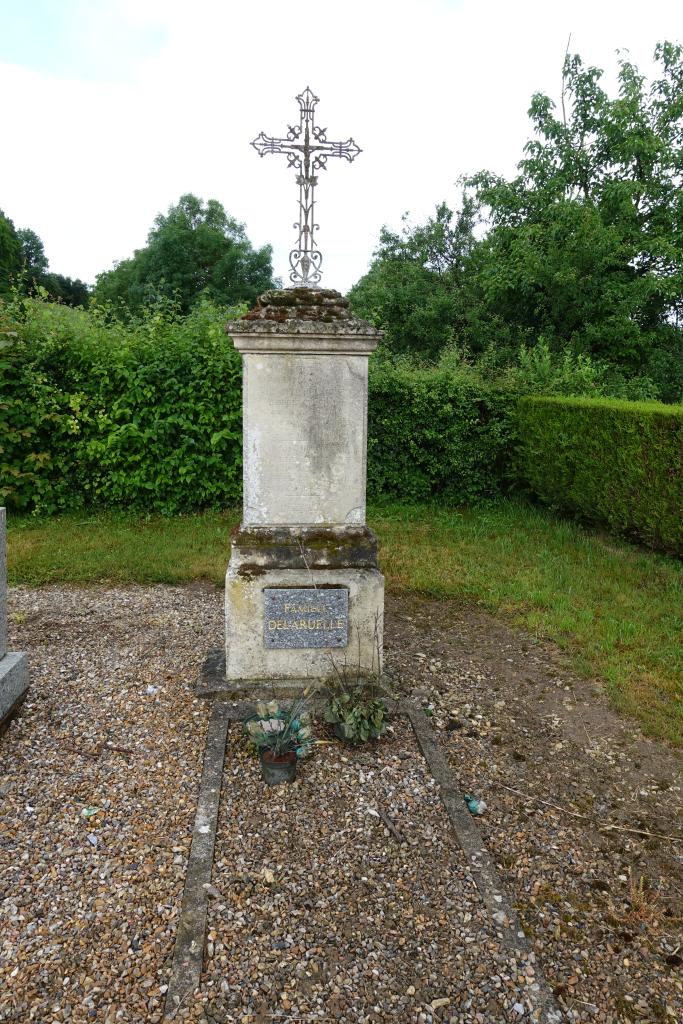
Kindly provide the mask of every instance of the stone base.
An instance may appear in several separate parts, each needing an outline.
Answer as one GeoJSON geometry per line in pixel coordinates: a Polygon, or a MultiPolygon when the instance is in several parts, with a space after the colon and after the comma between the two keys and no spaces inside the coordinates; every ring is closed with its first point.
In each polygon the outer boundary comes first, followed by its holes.
{"type": "Polygon", "coordinates": [[[376,538],[366,526],[337,528],[259,528],[240,531],[233,541],[231,557],[226,577],[226,644],[225,681],[243,692],[274,685],[299,691],[312,683],[322,684],[340,671],[367,677],[382,674],[382,654],[384,579],[377,567],[376,538]],[[265,640],[265,590],[291,588],[315,589],[344,588],[348,593],[348,640],[345,646],[327,647],[268,647],[265,640]]]}
{"type": "Polygon", "coordinates": [[[0,729],[2,729],[24,701],[28,688],[28,661],[25,653],[7,653],[0,661],[0,729]]]}
{"type": "MultiPolygon", "coordinates": [[[[209,650],[200,669],[196,684],[196,696],[205,699],[232,702],[232,711],[238,717],[246,717],[253,714],[253,705],[260,700],[286,700],[300,698],[303,690],[310,686],[310,680],[302,679],[254,681],[227,681],[225,673],[225,651],[222,647],[209,650]]],[[[395,677],[387,674],[386,667],[381,682],[385,692],[383,698],[392,713],[399,713],[400,703],[397,697],[397,682],[395,677]]],[[[309,703],[312,710],[322,711],[333,692],[322,685],[310,696],[309,703]]]]}
{"type": "MultiPolygon", "coordinates": [[[[226,654],[224,648],[209,650],[200,670],[196,687],[197,697],[233,702],[238,706],[244,706],[243,701],[250,707],[258,700],[285,700],[299,698],[312,681],[304,679],[274,680],[226,680],[226,654]]],[[[327,695],[324,687],[316,688],[316,694],[310,698],[313,707],[318,703],[323,706],[324,699],[327,695]]]]}

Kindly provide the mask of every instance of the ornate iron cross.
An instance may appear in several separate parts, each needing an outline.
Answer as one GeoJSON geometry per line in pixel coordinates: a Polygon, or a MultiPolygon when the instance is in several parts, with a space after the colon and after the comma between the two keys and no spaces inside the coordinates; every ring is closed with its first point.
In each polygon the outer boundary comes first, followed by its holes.
{"type": "Polygon", "coordinates": [[[351,163],[361,151],[353,139],[349,138],[346,142],[328,142],[326,136],[326,129],[314,125],[314,114],[319,98],[307,87],[297,98],[300,108],[300,122],[298,126],[288,126],[287,138],[283,139],[268,137],[262,131],[251,144],[262,158],[266,153],[284,153],[288,160],[288,166],[296,169],[299,188],[299,221],[293,225],[298,231],[298,246],[289,253],[291,271],[289,276],[292,282],[315,287],[321,278],[322,255],[315,242],[315,232],[318,228],[314,214],[315,201],[314,192],[318,179],[315,171],[326,169],[328,157],[343,157],[351,163]]]}

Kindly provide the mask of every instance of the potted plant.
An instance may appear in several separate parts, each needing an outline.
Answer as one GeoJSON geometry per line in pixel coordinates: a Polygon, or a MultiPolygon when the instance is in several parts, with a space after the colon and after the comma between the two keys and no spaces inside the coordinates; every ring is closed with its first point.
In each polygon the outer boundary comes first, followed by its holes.
{"type": "Polygon", "coordinates": [[[386,703],[382,698],[370,692],[367,687],[358,686],[332,695],[324,711],[325,720],[332,725],[335,736],[347,743],[354,745],[381,737],[386,732],[388,709],[386,703]]]}
{"type": "Polygon", "coordinates": [[[246,732],[259,751],[262,775],[267,785],[275,785],[285,782],[292,782],[296,775],[298,759],[307,755],[312,747],[313,739],[309,713],[306,709],[306,699],[292,702],[291,708],[281,708],[277,700],[268,703],[260,702],[256,704],[256,715],[245,723],[246,732]]]}
{"type": "Polygon", "coordinates": [[[362,664],[359,641],[357,664],[350,664],[345,660],[341,666],[332,660],[333,673],[326,686],[329,698],[324,711],[325,720],[332,725],[335,736],[351,746],[379,738],[386,732],[388,708],[383,696],[390,693],[382,681],[381,670],[380,624],[376,617],[372,663],[369,667],[362,664]]]}
{"type": "Polygon", "coordinates": [[[345,742],[354,745],[379,738],[385,733],[387,725],[388,708],[383,696],[389,692],[383,684],[376,670],[365,671],[359,667],[350,670],[345,663],[340,669],[336,664],[333,677],[329,680],[327,686],[329,698],[324,710],[324,719],[332,725],[335,736],[345,742]]]}

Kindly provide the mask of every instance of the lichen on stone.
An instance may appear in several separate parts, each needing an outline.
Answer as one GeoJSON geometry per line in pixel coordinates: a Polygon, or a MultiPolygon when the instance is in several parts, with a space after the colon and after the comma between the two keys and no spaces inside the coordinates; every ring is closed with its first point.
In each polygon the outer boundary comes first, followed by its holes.
{"type": "Polygon", "coordinates": [[[349,300],[336,290],[297,287],[286,289],[271,289],[258,298],[254,307],[237,321],[230,322],[227,326],[228,334],[257,332],[270,333],[313,333],[317,327],[323,328],[324,333],[360,334],[377,336],[381,333],[369,323],[354,316],[350,309],[349,300]]]}

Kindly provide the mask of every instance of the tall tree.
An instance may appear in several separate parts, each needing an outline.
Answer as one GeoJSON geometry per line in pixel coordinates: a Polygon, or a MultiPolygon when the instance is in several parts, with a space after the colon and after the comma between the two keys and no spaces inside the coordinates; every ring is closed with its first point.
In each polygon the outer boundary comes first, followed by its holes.
{"type": "Polygon", "coordinates": [[[7,294],[12,284],[16,284],[23,291],[32,295],[42,292],[49,300],[63,303],[70,306],[87,306],[89,302],[89,288],[83,281],[50,272],[48,260],[45,254],[44,244],[36,232],[28,228],[15,230],[13,223],[0,212],[0,295],[7,294]]]}
{"type": "Polygon", "coordinates": [[[122,303],[132,312],[161,296],[175,299],[186,312],[203,292],[217,302],[227,304],[253,300],[262,292],[273,285],[271,247],[253,248],[246,235],[244,226],[228,215],[217,200],[204,201],[187,193],[167,213],[158,215],[149,233],[146,247],[136,251],[130,259],[122,261],[112,270],[98,275],[95,291],[97,299],[122,303]]]}
{"type": "Polygon", "coordinates": [[[664,42],[654,50],[658,71],[649,86],[632,63],[619,59],[618,94],[611,98],[601,86],[602,72],[569,55],[564,62],[562,95],[557,107],[547,95],[534,95],[529,112],[535,133],[512,181],[485,171],[464,180],[465,198],[454,230],[449,209],[442,205],[424,226],[395,234],[384,229],[370,270],[349,293],[357,311],[385,328],[390,347],[434,356],[452,339],[475,356],[484,351],[504,362],[516,358],[521,344],[534,345],[540,339],[550,350],[586,353],[631,372],[652,376],[664,397],[675,399],[683,389],[683,47],[664,42]],[[486,233],[475,240],[474,227],[483,222],[486,233]]]}
{"type": "Polygon", "coordinates": [[[75,279],[62,275],[49,272],[40,279],[39,283],[46,291],[49,299],[70,306],[87,308],[90,298],[90,290],[87,284],[79,279],[75,279]]]}
{"type": "Polygon", "coordinates": [[[479,289],[478,323],[504,324],[509,337],[533,339],[541,335],[558,348],[567,344],[629,367],[641,367],[657,347],[680,344],[680,330],[683,326],[683,47],[661,42],[654,52],[661,74],[648,87],[635,66],[623,58],[619,60],[619,96],[611,99],[600,85],[601,70],[584,66],[579,56],[566,56],[560,110],[543,94],[534,95],[529,113],[537,136],[527,143],[517,176],[511,182],[485,171],[466,182],[488,214],[491,229],[471,268],[479,289]]]}
{"type": "Polygon", "coordinates": [[[0,295],[8,294],[13,284],[21,273],[22,259],[21,242],[12,221],[0,210],[0,295]]]}
{"type": "Polygon", "coordinates": [[[45,252],[43,242],[33,230],[26,228],[18,230],[17,234],[21,244],[21,251],[24,273],[28,281],[40,283],[42,278],[47,274],[49,264],[45,252]]]}
{"type": "Polygon", "coordinates": [[[383,227],[369,272],[350,290],[349,297],[355,311],[386,330],[388,346],[397,353],[411,352],[429,359],[436,357],[446,343],[461,331],[465,307],[464,288],[467,264],[474,242],[474,225],[475,203],[466,196],[462,208],[456,215],[444,202],[438,205],[433,216],[422,225],[411,227],[404,215],[404,226],[400,234],[383,227]]]}

